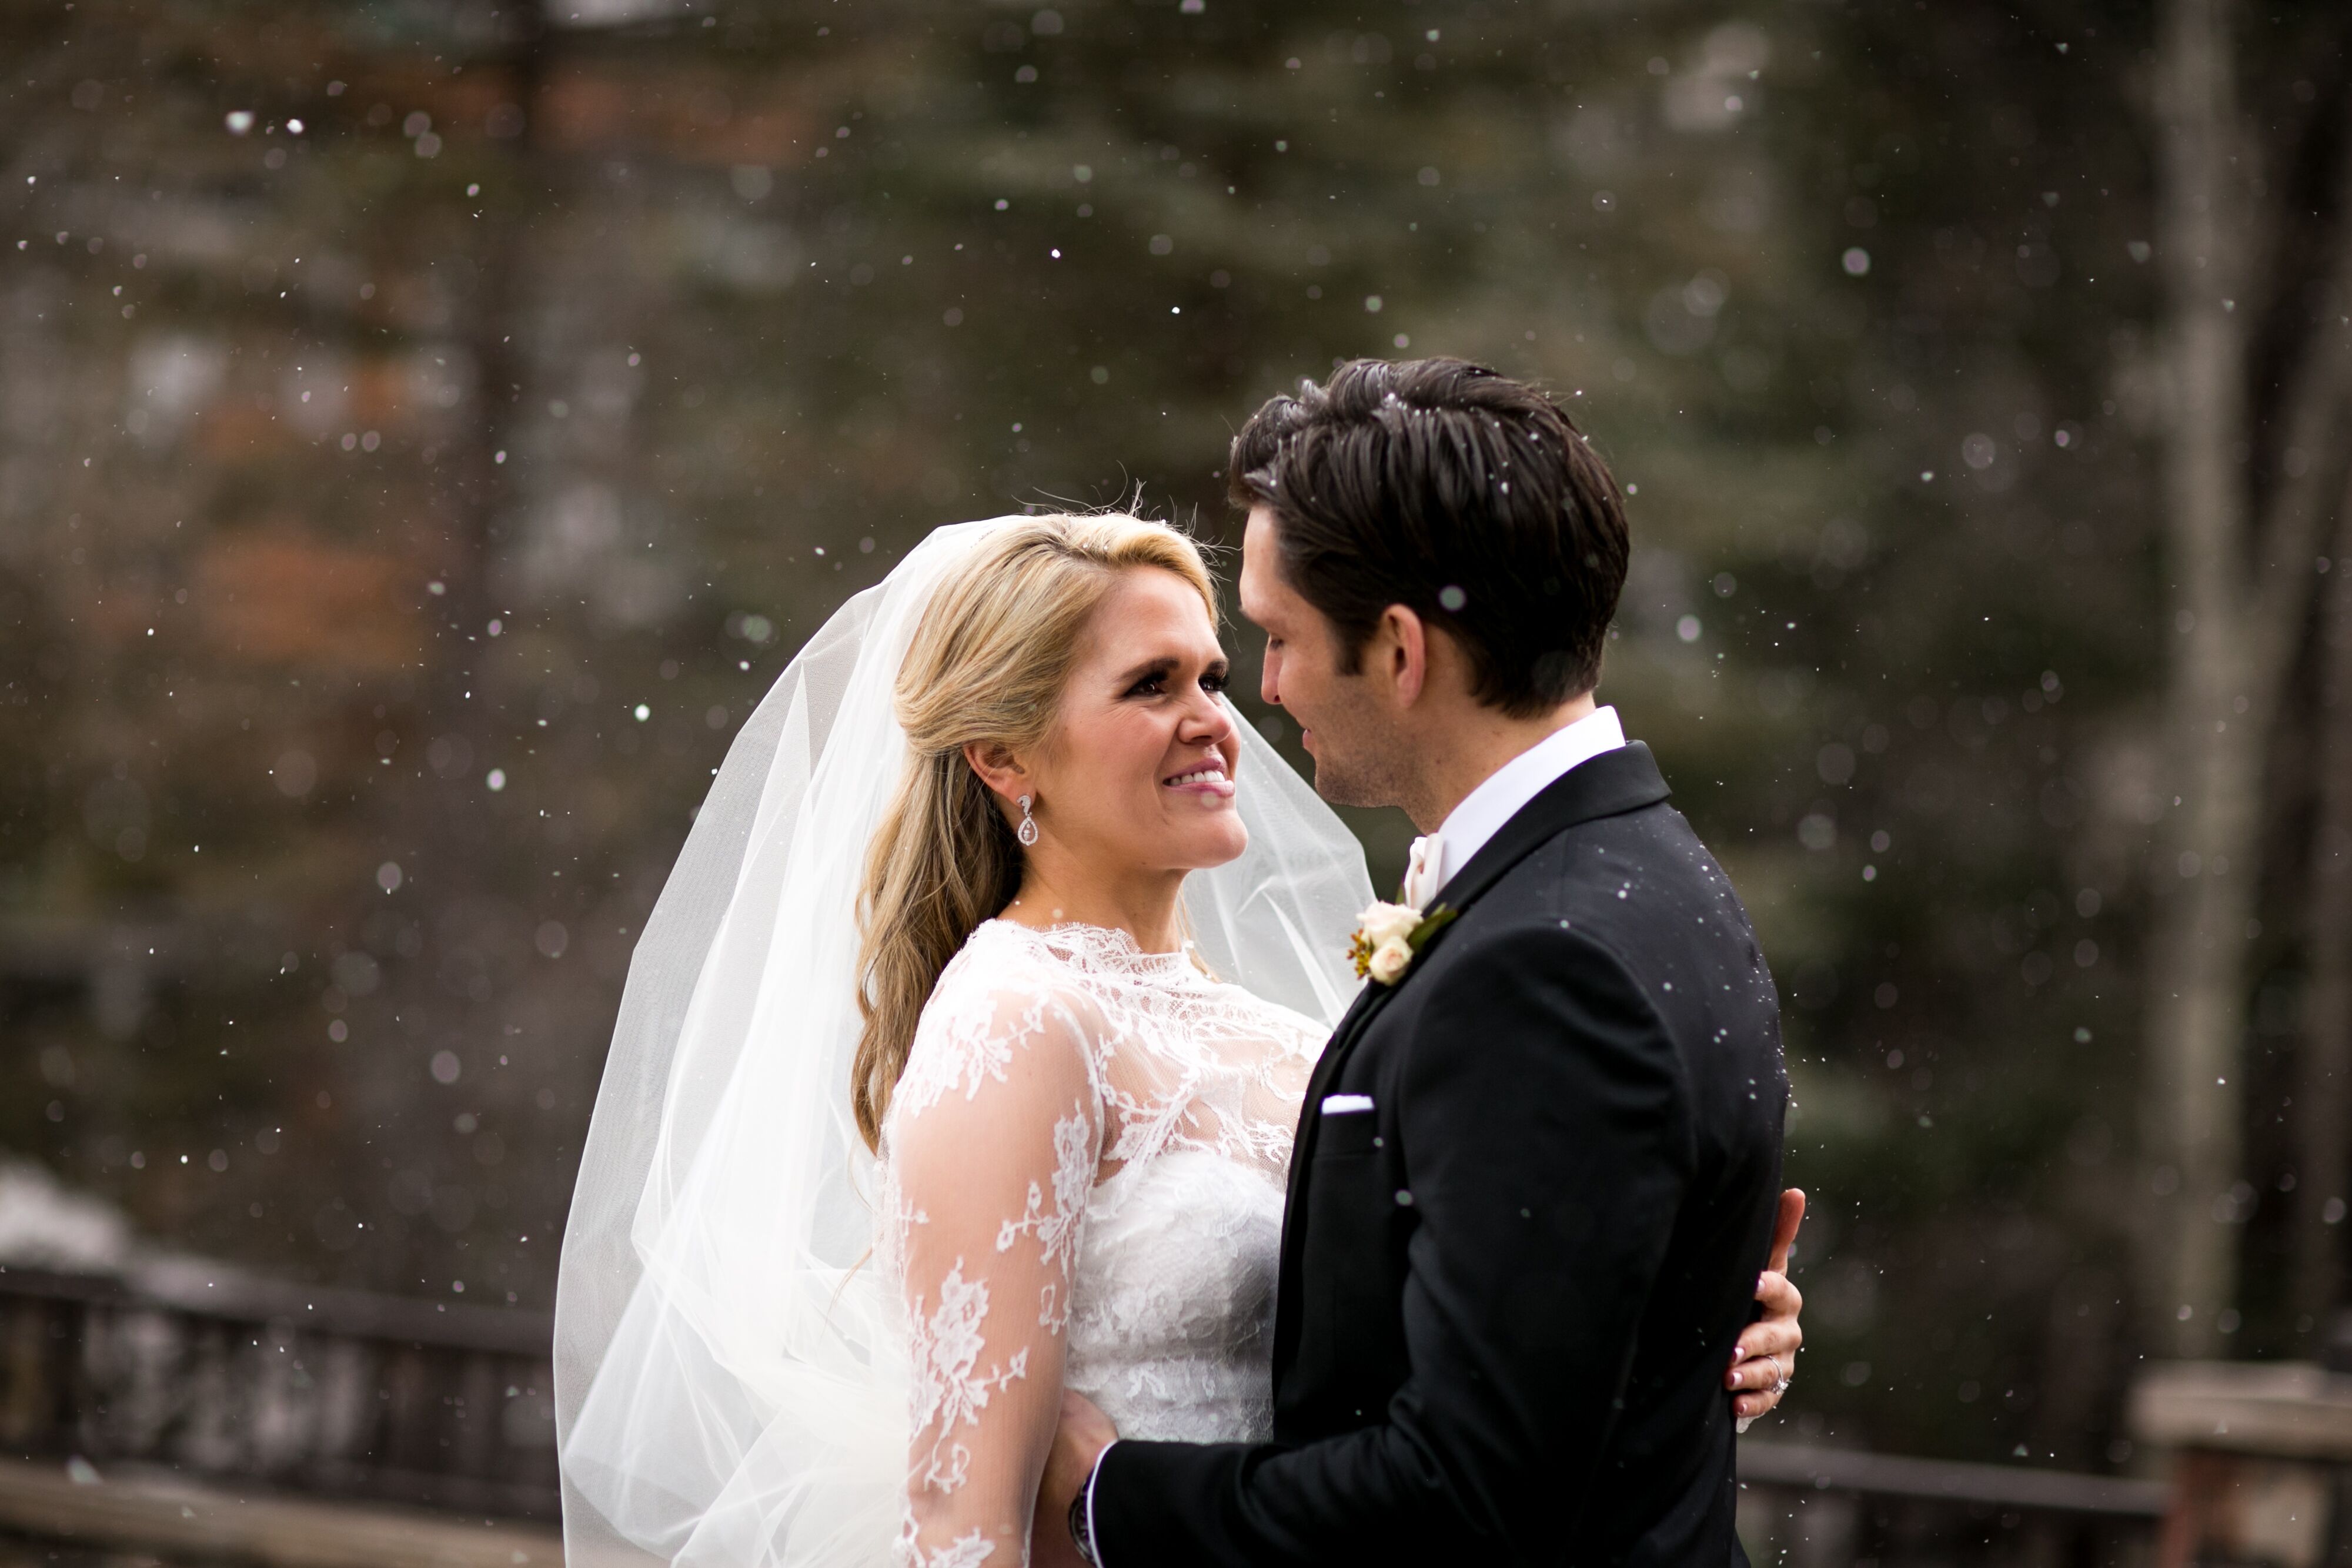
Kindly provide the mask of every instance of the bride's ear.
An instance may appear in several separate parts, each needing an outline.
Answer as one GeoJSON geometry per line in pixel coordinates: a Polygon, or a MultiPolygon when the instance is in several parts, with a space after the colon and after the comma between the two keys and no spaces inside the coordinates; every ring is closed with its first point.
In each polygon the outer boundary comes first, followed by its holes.
{"type": "Polygon", "coordinates": [[[981,781],[1003,801],[1011,801],[1024,794],[1034,794],[1034,782],[1011,748],[998,742],[967,741],[962,748],[965,760],[981,781]]]}

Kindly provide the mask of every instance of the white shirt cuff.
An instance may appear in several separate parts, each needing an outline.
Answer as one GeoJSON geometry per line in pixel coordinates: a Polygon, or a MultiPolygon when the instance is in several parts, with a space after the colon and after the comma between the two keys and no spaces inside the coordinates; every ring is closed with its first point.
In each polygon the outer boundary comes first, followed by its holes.
{"type": "Polygon", "coordinates": [[[1104,1568],[1100,1538],[1097,1532],[1095,1511],[1095,1490],[1104,1458],[1118,1439],[1115,1439],[1101,1450],[1089,1474],[1086,1489],[1085,1506],[1088,1540],[1092,1546],[1097,1568],[1104,1568]]]}

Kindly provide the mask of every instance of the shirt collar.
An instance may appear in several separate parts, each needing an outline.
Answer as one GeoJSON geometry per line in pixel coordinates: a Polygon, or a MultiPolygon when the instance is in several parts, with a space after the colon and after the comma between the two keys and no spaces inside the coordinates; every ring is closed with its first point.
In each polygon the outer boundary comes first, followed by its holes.
{"type": "Polygon", "coordinates": [[[1614,706],[1605,706],[1550,734],[1494,771],[1457,804],[1440,826],[1441,858],[1436,884],[1441,888],[1510,820],[1549,784],[1580,764],[1627,743],[1614,706]]]}

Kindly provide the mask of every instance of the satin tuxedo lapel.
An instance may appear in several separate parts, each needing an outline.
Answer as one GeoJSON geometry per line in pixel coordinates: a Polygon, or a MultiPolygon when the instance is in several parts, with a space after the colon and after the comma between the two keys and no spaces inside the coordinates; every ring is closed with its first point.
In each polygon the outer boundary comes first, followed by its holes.
{"type": "Polygon", "coordinates": [[[1395,987],[1368,981],[1342,1019],[1312,1072],[1304,1100],[1288,1173],[1276,1291],[1276,1318],[1271,1360],[1278,1376],[1296,1343],[1297,1322],[1286,1302],[1295,1298],[1294,1283],[1304,1228],[1293,1217],[1302,1217],[1307,1177],[1321,1123],[1321,1103],[1364,1029],[1412,974],[1410,967],[1395,987]]]}
{"type": "MultiPolygon", "coordinates": [[[[1286,1186],[1286,1213],[1298,1197],[1305,1162],[1311,1155],[1313,1134],[1319,1127],[1321,1101],[1353,1040],[1394,988],[1367,982],[1340,1020],[1311,1073],[1302,1106],[1286,1186]]],[[[1286,1230],[1285,1263],[1287,1260],[1287,1234],[1286,1230]]]]}
{"type": "MultiPolygon", "coordinates": [[[[1299,1211],[1305,1176],[1321,1120],[1320,1106],[1330,1084],[1362,1030],[1399,988],[1368,981],[1343,1016],[1311,1074],[1304,1099],[1286,1183],[1286,1208],[1279,1277],[1287,1280],[1295,1264],[1296,1229],[1289,1222],[1289,1216],[1299,1211]]],[[[1281,1354],[1284,1335],[1277,1292],[1276,1358],[1281,1354]]],[[[1410,967],[1399,984],[1411,977],[1410,967]]]]}
{"type": "MultiPolygon", "coordinates": [[[[1574,767],[1541,791],[1504,825],[1440,890],[1435,902],[1461,913],[1534,850],[1570,827],[1664,801],[1671,793],[1646,745],[1637,740],[1574,767]]],[[[1295,1348],[1298,1324],[1291,1305],[1297,1300],[1296,1280],[1303,1233],[1305,1192],[1322,1119],[1321,1103],[1354,1049],[1391,998],[1412,980],[1433,951],[1461,924],[1455,920],[1433,932],[1395,985],[1367,982],[1335,1030],[1308,1082],[1288,1173],[1276,1297],[1276,1324],[1272,1354],[1275,1375],[1278,1381],[1295,1348]]]]}

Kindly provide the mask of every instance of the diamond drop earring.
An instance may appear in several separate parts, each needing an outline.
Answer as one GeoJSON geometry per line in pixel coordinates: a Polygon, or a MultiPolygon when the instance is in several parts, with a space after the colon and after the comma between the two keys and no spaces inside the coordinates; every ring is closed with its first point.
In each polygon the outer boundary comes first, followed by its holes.
{"type": "Polygon", "coordinates": [[[1016,838],[1024,847],[1035,845],[1039,836],[1039,830],[1032,814],[1033,796],[1025,794],[1018,798],[1017,803],[1022,812],[1022,819],[1016,830],[1016,838]]]}

